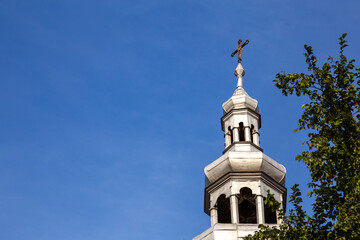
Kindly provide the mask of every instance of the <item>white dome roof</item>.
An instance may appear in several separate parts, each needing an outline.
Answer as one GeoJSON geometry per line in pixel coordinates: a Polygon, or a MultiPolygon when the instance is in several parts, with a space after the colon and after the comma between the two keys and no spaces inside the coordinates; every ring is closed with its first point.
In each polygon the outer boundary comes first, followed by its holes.
{"type": "Polygon", "coordinates": [[[216,181],[227,173],[230,172],[254,172],[256,171],[263,172],[279,183],[283,183],[285,177],[286,169],[284,166],[278,163],[260,151],[254,152],[250,152],[228,151],[223,155],[209,165],[205,167],[204,171],[207,178],[210,184],[216,181]]]}

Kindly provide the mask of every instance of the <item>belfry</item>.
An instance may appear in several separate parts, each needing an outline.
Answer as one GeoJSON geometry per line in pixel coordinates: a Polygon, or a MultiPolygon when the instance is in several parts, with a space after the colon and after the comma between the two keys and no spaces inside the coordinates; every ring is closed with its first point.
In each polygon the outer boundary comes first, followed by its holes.
{"type": "Polygon", "coordinates": [[[211,227],[192,240],[238,240],[258,230],[258,224],[275,225],[280,224],[277,214],[264,204],[264,199],[267,195],[267,190],[274,194],[274,198],[281,203],[281,207],[285,209],[286,199],[285,176],[286,171],[285,167],[264,154],[263,150],[260,146],[259,133],[261,126],[261,116],[259,112],[258,102],[247,94],[243,87],[243,78],[245,72],[241,64],[241,59],[240,54],[242,49],[248,42],[241,45],[241,40],[239,40],[239,47],[232,55],[239,53],[238,65],[235,71],[237,78],[237,87],[233,95],[222,105],[223,109],[223,115],[221,118],[221,127],[224,132],[225,146],[222,156],[217,159],[205,167],[205,189],[204,210],[206,214],[210,215],[211,221],[211,227]]]}

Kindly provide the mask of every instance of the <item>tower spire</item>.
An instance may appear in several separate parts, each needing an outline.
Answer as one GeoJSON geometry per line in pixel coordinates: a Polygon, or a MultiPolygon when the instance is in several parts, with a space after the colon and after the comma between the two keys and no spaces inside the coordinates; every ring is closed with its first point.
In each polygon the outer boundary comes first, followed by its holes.
{"type": "Polygon", "coordinates": [[[246,40],[243,44],[241,38],[238,42],[238,46],[236,50],[231,54],[231,57],[234,57],[237,53],[238,55],[238,64],[234,74],[237,76],[237,90],[239,90],[243,89],[243,82],[242,78],[245,74],[245,72],[241,64],[242,58],[241,59],[241,54],[243,49],[249,42],[249,40],[246,40]]]}
{"type": "Polygon", "coordinates": [[[243,89],[243,79],[242,79],[245,74],[245,72],[240,62],[237,66],[237,67],[234,73],[237,78],[237,89],[243,89]]]}
{"type": "Polygon", "coordinates": [[[237,53],[238,55],[238,63],[240,64],[242,60],[241,56],[241,52],[245,46],[249,43],[249,40],[246,40],[243,44],[241,38],[238,42],[238,46],[236,50],[231,54],[231,57],[234,57],[237,53]]]}
{"type": "Polygon", "coordinates": [[[267,189],[271,192],[276,200],[281,203],[281,207],[285,210],[286,198],[285,177],[286,171],[285,167],[263,153],[259,139],[261,124],[261,117],[258,106],[258,101],[250,97],[243,88],[243,78],[245,72],[241,64],[241,49],[250,42],[247,40],[243,43],[239,40],[238,47],[231,55],[232,57],[238,54],[238,64],[234,73],[237,78],[237,86],[233,95],[222,105],[223,113],[221,120],[221,127],[224,132],[225,148],[222,155],[217,159],[205,167],[205,187],[204,210],[206,214],[210,215],[211,224],[210,228],[192,240],[239,240],[258,230],[258,225],[263,224],[273,226],[280,224],[277,213],[264,203],[264,199],[267,195],[267,189]]]}

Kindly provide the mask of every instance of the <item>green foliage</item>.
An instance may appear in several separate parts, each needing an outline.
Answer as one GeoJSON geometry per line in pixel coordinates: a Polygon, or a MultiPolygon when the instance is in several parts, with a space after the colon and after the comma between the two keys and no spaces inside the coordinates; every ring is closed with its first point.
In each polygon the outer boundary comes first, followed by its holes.
{"type": "MultiPolygon", "coordinates": [[[[309,139],[304,143],[308,146],[308,150],[297,156],[296,160],[304,163],[310,171],[312,180],[308,185],[311,189],[310,196],[314,197],[313,213],[310,217],[301,207],[302,197],[297,185],[293,186],[290,201],[294,206],[294,210],[290,210],[287,216],[282,213],[278,215],[282,220],[282,224],[277,228],[270,228],[266,226],[261,226],[260,230],[246,239],[360,239],[360,113],[360,68],[355,69],[354,60],[348,61],[343,52],[347,46],[345,38],[347,34],[343,34],[339,39],[340,49],[339,59],[335,61],[331,56],[320,68],[311,46],[305,45],[305,54],[309,74],[301,73],[287,74],[283,72],[276,74],[275,86],[279,88],[285,96],[292,95],[308,97],[308,103],[302,105],[303,113],[298,122],[298,128],[293,131],[307,130],[309,139]]],[[[267,200],[271,202],[271,195],[269,195],[267,200]]]]}

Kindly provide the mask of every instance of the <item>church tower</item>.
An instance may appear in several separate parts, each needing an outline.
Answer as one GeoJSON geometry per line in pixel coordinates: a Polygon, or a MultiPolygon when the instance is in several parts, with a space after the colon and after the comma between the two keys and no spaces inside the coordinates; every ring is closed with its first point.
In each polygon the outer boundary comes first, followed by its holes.
{"type": "Polygon", "coordinates": [[[286,171],[285,167],[264,154],[263,150],[260,146],[259,133],[261,126],[261,116],[259,112],[258,102],[247,94],[243,87],[243,78],[245,72],[241,64],[241,58],[239,55],[239,63],[234,74],[237,76],[237,87],[233,95],[222,105],[223,109],[223,115],[221,118],[221,127],[224,132],[225,144],[223,155],[205,167],[205,190],[204,209],[205,213],[209,215],[211,220],[211,227],[192,240],[239,240],[259,229],[257,224],[264,224],[272,226],[280,223],[277,217],[277,212],[274,212],[264,204],[264,199],[267,195],[267,190],[270,190],[276,200],[281,203],[281,207],[285,209],[286,199],[285,176],[286,171]]]}

